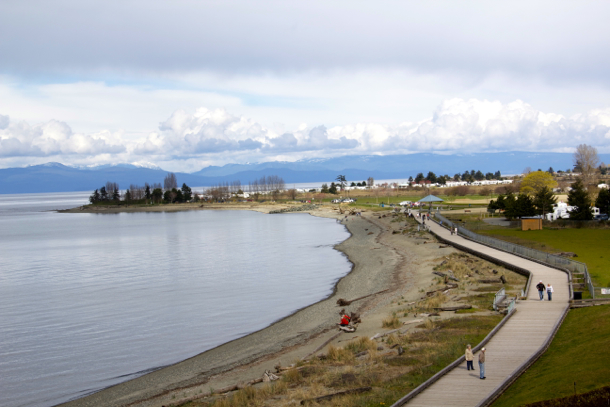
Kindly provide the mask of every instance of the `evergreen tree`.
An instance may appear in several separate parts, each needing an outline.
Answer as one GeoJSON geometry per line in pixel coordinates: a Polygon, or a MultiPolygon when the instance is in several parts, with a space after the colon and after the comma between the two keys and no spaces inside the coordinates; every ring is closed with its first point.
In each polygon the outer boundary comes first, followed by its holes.
{"type": "Polygon", "coordinates": [[[97,188],[89,198],[90,203],[93,204],[99,201],[100,199],[100,195],[98,190],[97,188]]]}
{"type": "Polygon", "coordinates": [[[329,193],[329,188],[327,184],[325,182],[323,185],[322,183],[321,189],[321,193],[329,193]]]}
{"type": "Polygon", "coordinates": [[[416,177],[415,178],[415,182],[418,183],[426,178],[424,176],[422,172],[418,173],[416,177]]]}
{"type": "Polygon", "coordinates": [[[120,199],[120,193],[118,188],[113,189],[112,198],[114,201],[119,201],[120,199]]]}
{"type": "Polygon", "coordinates": [[[552,190],[548,186],[544,186],[535,194],[533,202],[537,209],[538,213],[543,215],[552,211],[552,205],[556,203],[557,199],[554,195],[552,190]]]}
{"type": "Polygon", "coordinates": [[[334,182],[331,182],[331,185],[329,189],[328,188],[328,192],[333,194],[337,194],[338,190],[337,191],[337,187],[334,182]]]}
{"type": "Polygon", "coordinates": [[[146,200],[150,200],[152,196],[150,187],[147,182],[145,185],[145,198],[146,200]]]}
{"type": "Polygon", "coordinates": [[[515,202],[515,215],[519,218],[536,215],[536,209],[534,205],[533,200],[529,195],[525,194],[519,194],[515,202]]]}
{"type": "Polygon", "coordinates": [[[185,197],[181,189],[175,189],[176,188],[172,189],[172,191],[175,195],[174,201],[180,203],[185,202],[185,197]]]}
{"type": "Polygon", "coordinates": [[[152,198],[155,203],[159,203],[163,198],[163,192],[161,188],[154,188],[152,192],[152,198]]]}
{"type": "Polygon", "coordinates": [[[435,183],[437,182],[437,178],[434,172],[430,171],[426,177],[425,179],[431,182],[431,183],[435,183]]]}
{"type": "Polygon", "coordinates": [[[105,186],[102,186],[100,190],[100,200],[104,200],[103,201],[107,200],[108,197],[107,192],[105,186]]]}
{"type": "Polygon", "coordinates": [[[413,182],[414,180],[412,176],[410,176],[408,180],[409,182],[413,182]]]}
{"type": "Polygon", "coordinates": [[[593,216],[591,210],[591,201],[588,193],[580,177],[571,185],[572,190],[568,194],[568,205],[576,207],[570,214],[570,219],[577,220],[592,220],[593,216]]]}
{"type": "MultiPolygon", "coordinates": [[[[188,187],[184,182],[181,189],[182,193],[181,193],[183,200],[181,201],[186,202],[187,202],[191,201],[192,197],[192,191],[190,187],[188,187]]],[[[242,194],[244,193],[242,192],[241,192],[242,194]]]]}
{"type": "Polygon", "coordinates": [[[511,219],[515,218],[518,216],[518,212],[516,206],[516,199],[512,193],[508,193],[505,197],[504,202],[505,209],[504,213],[506,217],[506,218],[511,219]]]}
{"type": "Polygon", "coordinates": [[[595,202],[595,206],[600,209],[600,213],[610,214],[610,190],[607,188],[601,188],[595,202]]]}
{"type": "Polygon", "coordinates": [[[483,173],[479,170],[475,173],[474,178],[479,181],[485,179],[485,177],[483,173]]]}
{"type": "Polygon", "coordinates": [[[126,202],[130,202],[132,200],[132,196],[130,191],[131,190],[127,189],[124,195],[124,201],[126,202]]]}

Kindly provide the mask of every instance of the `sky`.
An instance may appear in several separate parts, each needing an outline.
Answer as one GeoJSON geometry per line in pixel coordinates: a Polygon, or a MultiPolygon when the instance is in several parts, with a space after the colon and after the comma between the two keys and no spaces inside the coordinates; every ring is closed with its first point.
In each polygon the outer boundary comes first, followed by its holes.
{"type": "Polygon", "coordinates": [[[600,153],[610,153],[610,1],[415,2],[395,1],[265,1],[135,0],[107,1],[3,0],[0,4],[0,168],[27,166],[53,161],[71,165],[126,163],[159,166],[167,170],[192,172],[209,165],[305,159],[368,154],[382,155],[433,152],[444,154],[514,151],[572,152],[581,142],[596,147],[600,153]]]}

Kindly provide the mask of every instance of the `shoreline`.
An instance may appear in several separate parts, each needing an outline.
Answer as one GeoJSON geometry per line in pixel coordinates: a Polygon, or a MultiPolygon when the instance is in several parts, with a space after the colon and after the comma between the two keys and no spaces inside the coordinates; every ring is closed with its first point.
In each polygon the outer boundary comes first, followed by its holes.
{"type": "MultiPolygon", "coordinates": [[[[304,358],[323,351],[328,345],[339,346],[358,336],[370,337],[386,332],[389,328],[382,328],[382,321],[400,310],[401,302],[418,301],[426,297],[421,290],[437,283],[432,271],[444,258],[459,251],[450,246],[424,243],[436,243],[435,238],[416,234],[403,234],[405,227],[399,222],[395,222],[389,211],[375,212],[364,210],[361,217],[352,215],[347,222],[343,222],[351,236],[334,247],[345,255],[352,264],[352,269],[336,282],[332,293],[328,297],[294,312],[262,329],[211,349],[185,360],[61,405],[73,407],[105,405],[110,406],[158,407],[180,405],[185,402],[204,398],[215,389],[222,389],[261,378],[265,370],[273,371],[276,365],[288,366],[304,358]],[[340,308],[361,314],[362,322],[354,334],[342,333],[337,337],[340,308]],[[337,298],[350,300],[371,294],[376,294],[343,307],[336,305],[337,298]]],[[[255,210],[266,213],[270,211],[296,205],[234,205],[220,204],[195,208],[184,207],[174,210],[255,210]]],[[[333,219],[345,218],[334,206],[322,205],[318,209],[295,212],[333,219]]],[[[132,208],[126,212],[123,208],[112,208],[111,213],[149,211],[154,208],[132,208]]],[[[453,311],[436,318],[454,317],[453,311]]],[[[405,315],[402,319],[414,320],[415,316],[405,315]]],[[[69,213],[83,213],[78,207],[69,213]]],[[[490,312],[481,310],[486,316],[490,312]]]]}
{"type": "MultiPolygon", "coordinates": [[[[322,342],[330,331],[335,332],[339,308],[335,303],[337,298],[355,298],[389,288],[394,263],[387,261],[375,274],[375,279],[365,276],[363,260],[363,246],[375,249],[377,262],[384,264],[382,257],[392,257],[391,249],[374,242],[382,230],[378,228],[373,234],[361,233],[376,227],[363,219],[352,219],[345,225],[351,236],[333,248],[343,253],[352,264],[351,270],[336,282],[332,292],[328,297],[294,312],[262,329],[203,352],[190,358],[122,383],[117,384],[81,398],[60,404],[64,406],[125,405],[165,405],[154,401],[172,392],[208,385],[214,377],[253,363],[258,363],[270,358],[287,366],[294,361],[282,356],[298,348],[297,353],[309,352],[322,342]]],[[[253,210],[264,213],[292,205],[246,205],[232,206],[222,204],[171,208],[170,211],[191,210],[253,210]]],[[[167,211],[168,207],[154,207],[96,208],[90,211],[84,211],[79,208],[58,211],[62,213],[109,213],[167,211]]],[[[338,219],[339,214],[329,207],[322,207],[314,211],[295,212],[321,217],[338,219]]],[[[362,313],[375,297],[370,297],[346,308],[350,311],[362,313]]]]}

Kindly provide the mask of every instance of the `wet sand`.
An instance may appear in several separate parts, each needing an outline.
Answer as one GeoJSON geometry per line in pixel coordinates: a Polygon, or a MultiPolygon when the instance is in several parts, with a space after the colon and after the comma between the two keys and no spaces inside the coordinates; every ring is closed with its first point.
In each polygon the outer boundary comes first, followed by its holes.
{"type": "MultiPolygon", "coordinates": [[[[454,252],[452,248],[438,249],[439,245],[422,244],[423,241],[391,233],[401,225],[392,223],[390,218],[379,218],[379,213],[366,211],[361,217],[351,216],[345,224],[352,236],[337,246],[353,263],[352,271],[337,282],[333,295],[328,298],[298,311],[264,329],[202,353],[191,358],[137,378],[108,388],[88,396],[63,404],[65,406],[166,406],[201,397],[210,391],[261,377],[265,369],[272,369],[277,363],[286,366],[309,354],[336,334],[340,307],[336,304],[337,298],[352,299],[388,289],[384,293],[353,302],[345,311],[361,312],[363,322],[355,334],[342,334],[330,343],[337,343],[358,335],[371,336],[381,331],[381,320],[388,316],[392,300],[402,296],[406,300],[418,300],[421,296],[417,289],[431,285],[434,259],[454,252]]],[[[279,205],[207,205],[202,208],[196,207],[191,209],[244,209],[265,212],[283,207],[279,205]]],[[[332,207],[323,206],[310,213],[314,216],[333,218],[345,218],[332,207]]],[[[127,208],[111,208],[110,213],[138,211],[127,208]]],[[[67,212],[83,213],[77,208],[67,212]]],[[[290,216],[289,213],[271,216],[290,216]]]]}

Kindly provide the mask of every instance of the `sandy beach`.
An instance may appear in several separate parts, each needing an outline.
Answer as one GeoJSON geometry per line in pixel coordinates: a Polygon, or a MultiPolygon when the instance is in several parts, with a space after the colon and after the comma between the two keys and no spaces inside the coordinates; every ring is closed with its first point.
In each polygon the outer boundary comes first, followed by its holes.
{"type": "MultiPolygon", "coordinates": [[[[364,211],[361,216],[349,216],[348,220],[332,206],[322,206],[308,213],[314,216],[342,219],[352,236],[335,247],[353,262],[352,271],[337,282],[334,292],[330,297],[296,312],[262,330],[204,352],[194,357],[62,405],[69,406],[168,406],[203,397],[211,391],[260,378],[266,369],[273,370],[275,365],[287,366],[308,355],[337,335],[340,308],[336,303],[339,298],[350,300],[385,290],[385,292],[354,302],[344,309],[349,312],[359,312],[363,319],[356,333],[343,333],[328,343],[336,344],[359,335],[369,337],[384,331],[381,322],[396,306],[395,301],[415,301],[423,298],[420,290],[433,284],[434,276],[431,271],[442,259],[456,251],[451,247],[440,247],[431,237],[409,236],[398,233],[404,225],[379,212],[364,211]]],[[[219,209],[268,211],[281,208],[281,205],[194,205],[179,210],[219,209]]],[[[103,212],[112,213],[138,211],[143,209],[111,208],[103,212]]],[[[83,213],[81,209],[76,208],[65,212],[83,213]]],[[[289,213],[269,216],[291,216],[289,213]]]]}

